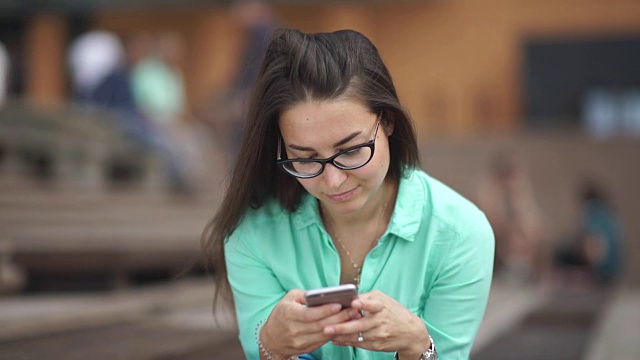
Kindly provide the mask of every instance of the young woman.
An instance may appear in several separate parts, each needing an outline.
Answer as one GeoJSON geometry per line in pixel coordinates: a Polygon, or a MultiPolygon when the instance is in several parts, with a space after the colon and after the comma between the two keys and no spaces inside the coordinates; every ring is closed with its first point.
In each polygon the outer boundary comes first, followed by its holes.
{"type": "Polygon", "coordinates": [[[205,233],[205,250],[211,255],[219,295],[232,293],[244,351],[248,359],[422,359],[467,359],[485,309],[491,280],[494,244],[492,231],[484,215],[473,204],[419,169],[418,149],[413,125],[399,101],[392,79],[375,46],[361,34],[351,30],[309,35],[295,30],[277,30],[267,49],[250,104],[244,141],[223,204],[205,233]],[[359,297],[345,310],[338,303],[307,308],[303,290],[342,284],[353,283],[359,287],[359,297]]]}

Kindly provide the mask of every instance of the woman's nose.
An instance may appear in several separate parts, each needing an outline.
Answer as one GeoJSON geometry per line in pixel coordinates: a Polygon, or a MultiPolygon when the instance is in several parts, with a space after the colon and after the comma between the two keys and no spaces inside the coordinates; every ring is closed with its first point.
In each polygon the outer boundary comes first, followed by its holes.
{"type": "Polygon", "coordinates": [[[325,165],[324,172],[320,175],[324,177],[325,183],[331,188],[337,189],[341,187],[342,183],[347,179],[347,175],[345,170],[341,170],[331,163],[325,165]]]}

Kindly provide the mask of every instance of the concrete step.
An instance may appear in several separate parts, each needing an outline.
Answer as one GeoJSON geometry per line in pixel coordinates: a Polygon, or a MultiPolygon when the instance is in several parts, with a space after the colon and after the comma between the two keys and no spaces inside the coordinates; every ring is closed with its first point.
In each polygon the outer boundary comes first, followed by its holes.
{"type": "MultiPolygon", "coordinates": [[[[186,325],[214,329],[212,306],[214,284],[208,279],[187,279],[162,285],[118,291],[74,294],[20,295],[0,298],[0,339],[0,343],[4,343],[59,333],[123,324],[132,321],[172,321],[186,325]],[[188,320],[179,321],[180,314],[189,314],[195,311],[200,315],[187,317],[188,320]]],[[[235,325],[229,309],[219,309],[217,314],[222,319],[220,324],[225,331],[234,331],[235,325]]]]}
{"type": "Polygon", "coordinates": [[[489,300],[486,311],[477,336],[472,349],[472,355],[482,351],[487,345],[500,336],[515,328],[529,314],[543,305],[549,296],[549,289],[529,284],[516,285],[495,279],[492,284],[489,300]]]}
{"type": "Polygon", "coordinates": [[[204,359],[242,359],[243,355],[237,336],[237,328],[230,308],[219,308],[216,312],[216,323],[212,309],[213,286],[209,280],[197,280],[189,279],[160,286],[109,293],[99,293],[66,295],[24,296],[0,299],[0,358],[4,360],[31,359],[179,359],[195,360],[204,359]]]}
{"type": "Polygon", "coordinates": [[[638,335],[640,331],[640,289],[636,287],[619,286],[615,291],[600,317],[587,350],[585,360],[606,360],[610,359],[623,360],[633,360],[638,359],[640,352],[640,343],[638,335]]]}
{"type": "Polygon", "coordinates": [[[513,328],[492,340],[481,350],[475,353],[473,358],[477,360],[508,360],[516,358],[525,360],[544,359],[556,360],[583,359],[586,354],[586,350],[592,335],[598,315],[609,294],[599,289],[591,289],[585,292],[577,292],[560,289],[553,292],[544,304],[527,314],[522,321],[513,328]]]}
{"type": "Polygon", "coordinates": [[[198,354],[203,359],[205,354],[210,359],[243,359],[242,352],[236,336],[231,332],[196,330],[159,326],[151,322],[135,321],[75,332],[70,332],[0,344],[0,358],[7,360],[30,359],[51,359],[80,360],[91,359],[95,360],[128,359],[177,359],[194,358],[198,354]],[[229,358],[230,353],[236,355],[229,358]],[[220,353],[226,354],[221,358],[220,353]]]}

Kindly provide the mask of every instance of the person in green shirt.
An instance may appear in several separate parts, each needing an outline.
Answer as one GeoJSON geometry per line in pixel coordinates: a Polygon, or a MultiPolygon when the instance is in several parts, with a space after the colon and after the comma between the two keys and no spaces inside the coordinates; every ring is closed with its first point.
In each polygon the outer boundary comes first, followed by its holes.
{"type": "Polygon", "coordinates": [[[204,249],[210,257],[217,285],[216,302],[220,296],[234,302],[242,347],[248,359],[438,359],[467,359],[481,322],[487,302],[492,275],[494,246],[493,232],[484,214],[473,204],[420,169],[415,130],[406,110],[401,106],[391,76],[374,45],[360,33],[348,29],[331,33],[306,34],[296,30],[282,29],[275,33],[266,51],[249,107],[243,144],[223,203],[204,234],[204,249]],[[346,283],[357,284],[360,295],[344,310],[339,304],[306,307],[304,290],[346,283]]]}

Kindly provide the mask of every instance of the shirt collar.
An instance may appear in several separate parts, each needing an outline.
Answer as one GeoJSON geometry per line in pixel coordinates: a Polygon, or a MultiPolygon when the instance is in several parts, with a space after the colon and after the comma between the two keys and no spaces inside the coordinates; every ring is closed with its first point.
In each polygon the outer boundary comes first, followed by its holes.
{"type": "Polygon", "coordinates": [[[414,241],[416,235],[420,227],[424,212],[424,208],[427,204],[426,198],[427,192],[417,174],[419,170],[407,170],[406,175],[400,179],[399,189],[393,214],[387,231],[407,241],[414,241]]]}
{"type": "MultiPolygon", "coordinates": [[[[400,179],[399,189],[393,214],[387,231],[407,241],[414,241],[416,235],[419,229],[423,214],[423,210],[426,205],[426,192],[421,181],[416,175],[416,170],[409,170],[406,175],[400,179]]],[[[301,229],[316,223],[321,229],[323,227],[318,206],[318,200],[307,192],[302,197],[298,208],[292,215],[296,228],[301,229]]]]}
{"type": "Polygon", "coordinates": [[[302,196],[298,207],[292,215],[295,226],[299,229],[305,228],[313,224],[318,224],[321,228],[321,222],[322,223],[318,206],[318,200],[306,191],[302,196]]]}

